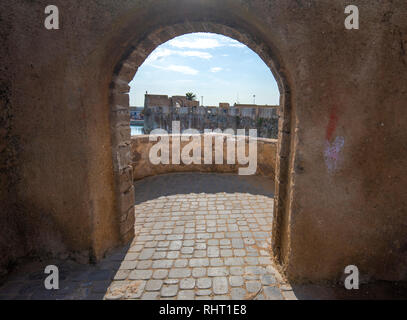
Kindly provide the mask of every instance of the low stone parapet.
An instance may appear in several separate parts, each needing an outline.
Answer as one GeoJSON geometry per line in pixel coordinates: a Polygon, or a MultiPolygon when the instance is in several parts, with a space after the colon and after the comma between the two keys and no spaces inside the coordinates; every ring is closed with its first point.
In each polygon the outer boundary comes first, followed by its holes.
{"type": "MultiPolygon", "coordinates": [[[[134,180],[139,180],[151,176],[170,173],[185,172],[220,173],[239,173],[239,168],[243,168],[248,166],[237,163],[235,164],[228,164],[228,147],[227,140],[230,136],[223,134],[212,134],[212,144],[205,143],[205,134],[199,135],[200,146],[195,139],[194,147],[201,148],[201,162],[185,165],[182,160],[179,164],[173,164],[172,148],[174,139],[180,142],[180,150],[184,150],[187,145],[190,145],[191,141],[181,141],[180,135],[169,135],[169,154],[170,164],[153,164],[150,159],[150,152],[153,146],[157,144],[159,140],[157,136],[152,139],[147,135],[133,136],[131,142],[131,152],[134,180]],[[223,164],[215,164],[215,155],[219,150],[215,142],[215,137],[223,139],[223,155],[223,164]],[[212,164],[205,164],[205,148],[212,149],[212,164]]],[[[254,175],[269,177],[274,180],[275,176],[277,145],[277,140],[261,138],[250,138],[252,142],[257,142],[257,169],[254,175]]],[[[249,155],[249,138],[245,137],[246,155],[249,155]]]]}

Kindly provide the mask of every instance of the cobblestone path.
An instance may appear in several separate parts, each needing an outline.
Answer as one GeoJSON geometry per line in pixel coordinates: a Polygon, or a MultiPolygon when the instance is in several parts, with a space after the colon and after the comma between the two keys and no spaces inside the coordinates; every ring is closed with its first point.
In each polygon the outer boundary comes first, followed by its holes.
{"type": "Polygon", "coordinates": [[[260,300],[301,299],[376,299],[407,297],[405,285],[385,283],[365,285],[357,292],[347,291],[342,287],[304,285],[292,287],[284,281],[271,264],[270,245],[273,216],[273,183],[265,178],[228,175],[187,173],[166,175],[148,178],[136,183],[136,198],[135,213],[136,217],[135,238],[131,245],[113,252],[96,265],[83,265],[65,260],[38,261],[23,265],[10,275],[0,288],[0,299],[104,299],[108,300],[129,299],[138,300],[169,299],[188,300],[192,299],[205,300],[255,299],[260,300]],[[44,270],[47,265],[58,265],[60,276],[60,290],[52,291],[46,290],[44,286],[45,275],[44,270]]]}
{"type": "Polygon", "coordinates": [[[146,201],[139,200],[135,208],[136,220],[136,237],[109,290],[106,299],[119,299],[124,298],[139,299],[280,299],[293,297],[290,291],[282,290],[282,283],[272,265],[270,255],[271,235],[273,216],[273,183],[263,178],[245,178],[229,175],[181,174],[150,178],[147,183],[136,185],[136,189],[140,190],[139,199],[154,198],[150,196],[165,188],[169,194],[146,201]]]}

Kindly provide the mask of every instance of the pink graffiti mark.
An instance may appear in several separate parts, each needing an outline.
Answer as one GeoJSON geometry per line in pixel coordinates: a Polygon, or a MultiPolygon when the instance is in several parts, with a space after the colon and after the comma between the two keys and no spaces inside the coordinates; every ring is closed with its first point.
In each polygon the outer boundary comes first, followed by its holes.
{"type": "Polygon", "coordinates": [[[338,170],[340,165],[341,157],[341,152],[344,146],[345,142],[345,141],[344,137],[337,137],[335,141],[331,144],[327,139],[324,154],[325,162],[329,172],[332,173],[338,170]]]}
{"type": "Polygon", "coordinates": [[[326,140],[325,145],[324,156],[325,162],[329,172],[332,173],[338,170],[340,164],[341,158],[341,152],[344,146],[345,142],[344,137],[336,137],[335,141],[332,142],[335,131],[336,131],[339,120],[338,114],[338,110],[336,106],[333,106],[331,109],[328,125],[326,129],[326,140]]]}
{"type": "Polygon", "coordinates": [[[326,131],[326,140],[330,142],[337,127],[337,125],[339,120],[337,112],[337,108],[335,105],[331,110],[329,122],[326,131]]]}

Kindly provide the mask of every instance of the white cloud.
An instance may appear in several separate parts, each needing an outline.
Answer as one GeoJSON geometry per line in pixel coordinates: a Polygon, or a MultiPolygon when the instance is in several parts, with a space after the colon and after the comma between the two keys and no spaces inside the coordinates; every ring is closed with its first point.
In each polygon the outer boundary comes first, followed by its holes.
{"type": "Polygon", "coordinates": [[[188,66],[174,65],[169,65],[171,66],[167,67],[167,70],[177,72],[183,73],[189,75],[195,75],[199,73],[199,71],[188,66]]]}
{"type": "Polygon", "coordinates": [[[159,69],[181,73],[188,75],[196,75],[200,72],[199,71],[188,66],[177,65],[161,66],[155,65],[151,65],[151,66],[159,69]]]}
{"type": "Polygon", "coordinates": [[[218,40],[216,39],[211,39],[200,37],[198,38],[187,40],[174,39],[169,42],[169,45],[179,48],[201,49],[210,49],[220,47],[222,46],[218,40]]]}
{"type": "Polygon", "coordinates": [[[178,54],[182,56],[193,57],[195,57],[203,59],[210,59],[213,57],[210,53],[206,52],[198,51],[189,51],[181,52],[183,51],[179,51],[175,53],[178,54]]]}
{"type": "Polygon", "coordinates": [[[173,47],[185,49],[185,48],[194,49],[210,49],[222,47],[238,47],[242,48],[246,46],[245,45],[231,38],[225,36],[219,35],[210,34],[202,33],[196,33],[198,34],[187,35],[179,37],[169,41],[168,44],[173,47]]]}
{"type": "Polygon", "coordinates": [[[150,64],[156,61],[162,60],[167,57],[175,55],[185,57],[195,57],[208,60],[212,58],[213,57],[210,53],[202,51],[182,51],[172,50],[164,48],[158,48],[146,59],[145,64],[150,64]]]}
{"type": "Polygon", "coordinates": [[[221,71],[224,69],[220,67],[214,67],[209,70],[213,73],[216,73],[221,71]]]}
{"type": "Polygon", "coordinates": [[[228,44],[228,46],[233,47],[238,47],[242,48],[246,46],[245,45],[233,39],[229,38],[225,38],[225,40],[228,44]]]}

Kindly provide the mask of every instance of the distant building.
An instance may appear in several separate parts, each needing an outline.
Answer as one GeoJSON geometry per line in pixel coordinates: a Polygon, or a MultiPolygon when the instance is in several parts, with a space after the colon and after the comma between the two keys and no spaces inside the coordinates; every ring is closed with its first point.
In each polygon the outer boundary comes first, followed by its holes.
{"type": "Polygon", "coordinates": [[[236,104],[232,106],[228,103],[219,103],[219,106],[199,106],[199,101],[190,101],[184,96],[150,95],[146,93],[145,98],[144,121],[144,131],[146,135],[157,129],[163,129],[171,133],[172,131],[172,125],[174,121],[179,121],[181,131],[188,129],[194,129],[203,133],[206,129],[213,130],[220,129],[222,130],[231,129],[235,130],[240,129],[257,129],[259,137],[270,138],[277,138],[278,134],[278,106],[250,105],[236,104]]]}
{"type": "Polygon", "coordinates": [[[237,108],[274,108],[279,106],[264,105],[250,104],[234,104],[234,107],[237,108]]]}
{"type": "Polygon", "coordinates": [[[146,94],[145,97],[145,108],[154,107],[175,107],[179,108],[188,107],[198,107],[200,102],[196,101],[192,101],[188,100],[186,96],[176,96],[170,97],[166,95],[156,95],[146,94]]]}
{"type": "Polygon", "coordinates": [[[130,121],[131,125],[138,125],[142,126],[144,123],[144,108],[142,107],[130,107],[130,121]]]}

